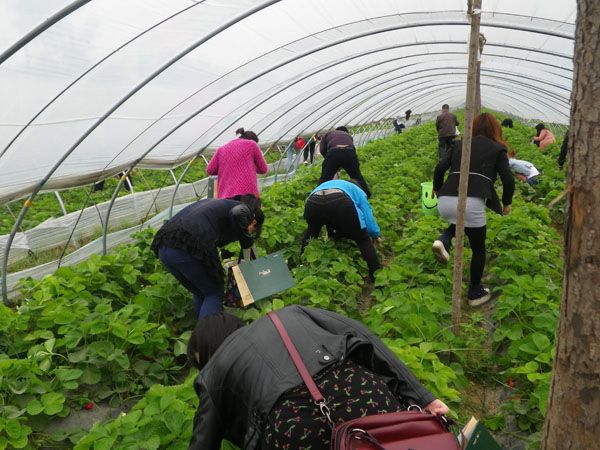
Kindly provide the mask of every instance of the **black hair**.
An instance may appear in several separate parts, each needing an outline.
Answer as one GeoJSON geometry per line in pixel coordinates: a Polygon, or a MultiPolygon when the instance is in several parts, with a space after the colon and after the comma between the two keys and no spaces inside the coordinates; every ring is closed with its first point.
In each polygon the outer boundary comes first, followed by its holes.
{"type": "Polygon", "coordinates": [[[261,199],[257,197],[250,193],[249,193],[238,197],[239,196],[233,197],[237,200],[245,204],[249,207],[252,212],[257,223],[256,224],[255,239],[259,238],[262,231],[262,227],[265,218],[262,209],[262,203],[261,199]]]}
{"type": "Polygon", "coordinates": [[[256,142],[256,143],[260,142],[258,137],[254,132],[250,131],[245,131],[244,128],[240,128],[236,130],[236,135],[239,135],[239,138],[243,139],[252,140],[256,142]]]}
{"type": "Polygon", "coordinates": [[[190,364],[200,370],[206,365],[212,356],[227,337],[238,329],[246,325],[241,319],[234,315],[220,311],[216,313],[205,316],[198,320],[188,342],[187,349],[187,354],[190,364]]]}
{"type": "Polygon", "coordinates": [[[544,124],[542,123],[538,123],[535,127],[536,131],[537,129],[537,135],[535,136],[539,136],[542,130],[546,128],[544,124]]]}
{"type": "Polygon", "coordinates": [[[443,104],[442,107],[442,109],[449,109],[449,105],[447,104],[443,104]]]}
{"type": "Polygon", "coordinates": [[[506,118],[502,121],[501,126],[511,128],[513,128],[513,120],[510,118],[506,118]]]}
{"type": "Polygon", "coordinates": [[[343,131],[347,133],[349,133],[349,131],[347,127],[343,126],[340,126],[335,129],[338,131],[343,131]]]}

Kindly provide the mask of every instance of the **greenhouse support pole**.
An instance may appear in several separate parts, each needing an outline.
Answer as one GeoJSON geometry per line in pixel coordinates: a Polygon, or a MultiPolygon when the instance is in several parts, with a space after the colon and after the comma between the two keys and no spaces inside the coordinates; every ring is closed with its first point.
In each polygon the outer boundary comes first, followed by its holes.
{"type": "Polygon", "coordinates": [[[69,4],[61,10],[56,13],[52,16],[46,19],[40,24],[21,38],[21,39],[0,54],[0,64],[1,64],[39,35],[70,14],[89,2],[91,0],[78,0],[69,4]]]}
{"type": "Polygon", "coordinates": [[[461,318],[461,297],[464,243],[464,224],[470,162],[472,134],[472,125],[474,114],[477,74],[477,65],[479,50],[479,38],[481,6],[482,0],[469,1],[469,11],[471,19],[471,29],[469,43],[469,55],[466,96],[466,104],[464,120],[460,174],[456,223],[456,244],[454,258],[452,309],[452,329],[454,333],[458,333],[458,328],[461,318]]]}

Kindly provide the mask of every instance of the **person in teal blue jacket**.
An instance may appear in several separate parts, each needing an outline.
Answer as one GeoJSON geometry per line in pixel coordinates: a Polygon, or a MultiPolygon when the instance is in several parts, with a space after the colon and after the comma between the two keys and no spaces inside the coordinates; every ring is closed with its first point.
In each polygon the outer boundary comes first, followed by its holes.
{"type": "Polygon", "coordinates": [[[302,239],[301,250],[302,254],[309,239],[318,237],[323,226],[325,226],[330,237],[335,238],[348,238],[354,240],[360,249],[363,258],[367,263],[370,278],[374,282],[374,272],[381,267],[373,244],[381,242],[379,226],[375,220],[366,194],[361,188],[359,182],[355,180],[347,181],[338,179],[324,182],[311,192],[305,206],[304,217],[307,222],[308,227],[302,239]]]}

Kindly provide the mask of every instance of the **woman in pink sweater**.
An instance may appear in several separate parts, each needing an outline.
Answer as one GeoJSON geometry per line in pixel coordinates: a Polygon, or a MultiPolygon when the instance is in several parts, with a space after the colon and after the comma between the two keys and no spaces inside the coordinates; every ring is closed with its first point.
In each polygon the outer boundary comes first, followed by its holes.
{"type": "Polygon", "coordinates": [[[217,193],[219,198],[229,198],[250,193],[259,196],[256,173],[265,174],[269,169],[258,145],[258,136],[253,132],[240,128],[236,132],[240,137],[218,148],[206,169],[208,175],[218,175],[217,193]]]}
{"type": "Polygon", "coordinates": [[[546,129],[543,123],[536,124],[537,135],[533,139],[534,142],[539,142],[539,146],[540,150],[545,150],[546,146],[552,143],[556,142],[555,138],[550,130],[546,129]]]}

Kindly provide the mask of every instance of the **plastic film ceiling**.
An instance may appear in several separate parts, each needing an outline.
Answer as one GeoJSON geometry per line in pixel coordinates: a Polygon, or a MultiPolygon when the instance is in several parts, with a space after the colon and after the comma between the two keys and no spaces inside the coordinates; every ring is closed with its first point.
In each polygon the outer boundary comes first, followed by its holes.
{"type": "MultiPolygon", "coordinates": [[[[443,102],[454,108],[464,106],[470,24],[466,13],[467,1],[347,0],[289,0],[261,2],[256,0],[81,0],[77,1],[3,0],[0,30],[0,204],[29,195],[43,184],[43,191],[86,185],[131,166],[169,168],[185,162],[207,147],[216,147],[234,138],[234,130],[241,126],[259,133],[261,145],[288,140],[298,134],[324,130],[340,124],[357,125],[390,118],[409,108],[416,114],[437,110],[443,102]]],[[[568,124],[576,9],[575,0],[545,1],[482,0],[481,31],[487,40],[481,59],[481,105],[521,117],[568,124]]]]}

